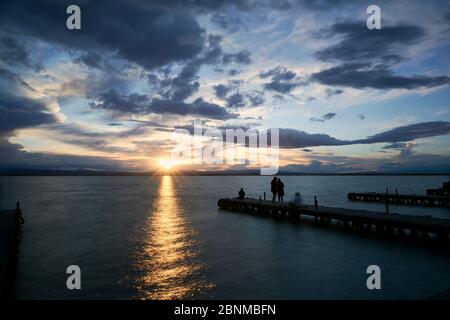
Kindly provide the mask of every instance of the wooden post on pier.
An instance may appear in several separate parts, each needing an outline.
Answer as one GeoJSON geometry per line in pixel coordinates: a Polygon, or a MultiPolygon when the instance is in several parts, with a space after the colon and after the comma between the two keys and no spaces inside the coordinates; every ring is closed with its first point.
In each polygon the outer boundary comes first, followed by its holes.
{"type": "Polygon", "coordinates": [[[359,201],[382,202],[386,202],[386,199],[393,202],[397,204],[408,205],[436,206],[437,206],[450,208],[450,197],[446,196],[429,196],[410,194],[398,194],[398,189],[394,190],[397,194],[376,193],[372,192],[360,193],[348,193],[348,199],[352,201],[359,201]]]}
{"type": "Polygon", "coordinates": [[[16,206],[15,210],[1,210],[0,213],[0,285],[0,299],[9,298],[11,297],[14,281],[17,263],[17,259],[19,242],[22,229],[23,219],[20,207],[20,203],[16,201],[16,206]]]}
{"type": "Polygon", "coordinates": [[[314,204],[316,211],[318,208],[318,201],[316,196],[314,196],[314,204]]]}

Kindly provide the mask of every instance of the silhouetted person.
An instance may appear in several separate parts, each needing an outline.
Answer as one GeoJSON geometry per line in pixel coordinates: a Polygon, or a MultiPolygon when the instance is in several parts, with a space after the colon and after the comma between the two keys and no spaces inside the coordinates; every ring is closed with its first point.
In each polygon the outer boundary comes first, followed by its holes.
{"type": "Polygon", "coordinates": [[[292,201],[293,203],[297,205],[301,205],[302,203],[302,198],[299,192],[296,192],[292,201]]]}
{"type": "Polygon", "coordinates": [[[271,191],[273,195],[272,202],[275,202],[277,191],[277,177],[274,177],[271,182],[271,191]]]}
{"type": "Polygon", "coordinates": [[[243,188],[241,188],[238,194],[239,194],[239,198],[240,200],[244,200],[245,196],[245,190],[244,192],[243,188]]]}
{"type": "Polygon", "coordinates": [[[279,201],[283,202],[284,192],[284,183],[282,182],[280,178],[278,178],[278,180],[276,184],[277,186],[276,191],[277,189],[278,199],[279,201]]]}

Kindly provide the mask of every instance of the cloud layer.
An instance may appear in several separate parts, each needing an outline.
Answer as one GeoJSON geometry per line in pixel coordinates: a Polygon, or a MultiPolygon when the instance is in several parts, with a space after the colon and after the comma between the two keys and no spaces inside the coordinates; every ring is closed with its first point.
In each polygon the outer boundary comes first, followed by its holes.
{"type": "Polygon", "coordinates": [[[285,148],[301,148],[319,146],[336,146],[362,144],[385,143],[394,143],[410,141],[418,139],[450,134],[450,122],[438,121],[433,122],[426,122],[413,124],[399,127],[389,130],[380,133],[363,139],[351,140],[341,140],[325,134],[312,134],[294,129],[280,129],[280,147],[285,148]]]}
{"type": "Polygon", "coordinates": [[[424,30],[418,26],[402,24],[384,26],[379,30],[370,30],[366,28],[361,28],[361,23],[350,21],[335,24],[321,33],[328,39],[338,41],[333,44],[316,52],[316,56],[319,60],[327,62],[338,62],[336,66],[318,72],[311,75],[310,79],[326,85],[351,87],[359,89],[371,88],[378,89],[412,89],[424,87],[434,87],[450,83],[450,79],[447,75],[437,76],[425,76],[415,75],[405,76],[396,74],[393,69],[397,64],[407,59],[404,54],[406,48],[420,42],[425,36],[424,30]]]}

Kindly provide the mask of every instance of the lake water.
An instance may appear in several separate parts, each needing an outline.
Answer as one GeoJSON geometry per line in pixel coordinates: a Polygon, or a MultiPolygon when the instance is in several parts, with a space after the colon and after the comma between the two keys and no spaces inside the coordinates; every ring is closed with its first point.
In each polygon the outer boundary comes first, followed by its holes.
{"type": "MultiPolygon", "coordinates": [[[[20,201],[25,220],[15,294],[19,299],[201,299],[381,299],[416,299],[427,298],[450,288],[450,255],[448,251],[424,245],[414,245],[344,232],[341,228],[322,228],[307,224],[293,224],[217,210],[217,200],[221,197],[234,197],[242,186],[249,196],[259,197],[270,190],[270,177],[170,177],[79,177],[0,177],[2,188],[0,203],[2,209],[13,208],[16,201],[20,201]],[[66,267],[77,264],[81,269],[82,289],[69,291],[66,287],[66,267]],[[366,285],[366,267],[373,264],[381,267],[381,290],[367,290],[366,285]]],[[[306,203],[313,203],[314,194],[318,197],[320,205],[384,211],[384,204],[351,202],[347,201],[347,192],[393,190],[398,187],[399,193],[424,193],[426,188],[440,187],[447,176],[283,176],[287,201],[296,192],[301,192],[306,203]]],[[[450,209],[390,205],[391,212],[414,214],[429,214],[436,217],[450,218],[450,209]]]]}

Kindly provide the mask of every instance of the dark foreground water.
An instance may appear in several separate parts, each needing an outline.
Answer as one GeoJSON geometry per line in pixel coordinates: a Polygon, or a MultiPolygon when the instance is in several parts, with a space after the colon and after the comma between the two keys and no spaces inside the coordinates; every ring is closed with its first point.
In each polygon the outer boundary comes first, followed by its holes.
{"type": "MultiPolygon", "coordinates": [[[[344,232],[339,228],[321,228],[306,224],[291,224],[235,213],[218,211],[217,198],[234,196],[242,185],[249,196],[257,197],[269,190],[270,177],[167,177],[0,177],[2,186],[1,209],[12,208],[17,200],[21,202],[26,222],[21,247],[15,297],[22,299],[70,299],[75,298],[98,299],[174,299],[178,298],[257,299],[267,298],[282,299],[357,299],[362,298],[415,299],[426,298],[450,288],[450,255],[448,251],[421,245],[412,245],[344,232]],[[380,265],[382,275],[382,290],[370,291],[366,288],[366,267],[373,264],[380,265]],[[66,288],[66,268],[70,265],[80,265],[82,276],[82,289],[70,291],[66,288]]],[[[320,204],[383,211],[385,205],[348,202],[346,196],[349,191],[385,191],[386,186],[393,190],[398,187],[400,193],[424,193],[426,188],[438,187],[448,178],[443,176],[354,176],[291,176],[283,178],[288,199],[296,191],[301,192],[306,203],[312,203],[314,194],[318,196],[320,204]]],[[[438,217],[450,218],[450,210],[400,206],[391,206],[391,212],[415,214],[428,214],[438,217]]]]}

